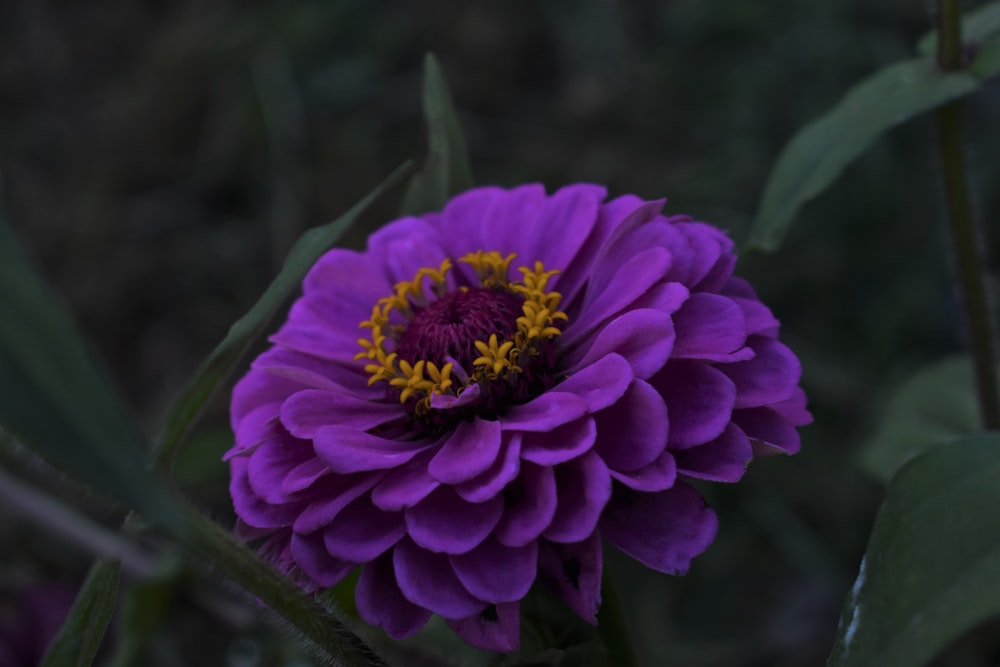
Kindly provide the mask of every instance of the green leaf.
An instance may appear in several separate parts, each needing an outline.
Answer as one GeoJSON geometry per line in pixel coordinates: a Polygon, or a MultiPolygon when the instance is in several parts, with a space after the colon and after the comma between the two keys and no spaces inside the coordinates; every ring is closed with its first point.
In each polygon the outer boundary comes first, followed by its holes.
{"type": "Polygon", "coordinates": [[[890,399],[878,428],[862,447],[860,459],[863,469],[886,482],[909,460],[934,445],[958,436],[971,434],[979,430],[979,415],[972,368],[969,358],[959,357],[936,362],[925,367],[905,380],[890,399]]]}
{"type": "Polygon", "coordinates": [[[885,502],[878,514],[857,580],[846,600],[837,641],[827,667],[849,667],[926,664],[949,643],[984,620],[1000,612],[1000,486],[1000,434],[986,434],[934,448],[908,463],[890,483],[885,502]]]}
{"type": "Polygon", "coordinates": [[[765,250],[774,250],[779,246],[797,212],[805,203],[825,190],[853,160],[884,132],[908,119],[976,89],[980,81],[968,72],[940,72],[932,58],[920,58],[894,64],[877,72],[852,88],[833,109],[801,130],[784,149],[769,177],[748,243],[765,250]]]}
{"type": "Polygon", "coordinates": [[[267,329],[274,313],[299,286],[306,273],[321,255],[328,250],[371,204],[411,172],[412,164],[408,162],[395,170],[371,192],[335,221],[306,231],[293,246],[280,272],[249,311],[232,325],[224,340],[214,349],[174,401],[168,413],[154,450],[156,464],[169,470],[179,448],[205,405],[232,372],[250,347],[267,329]]]}
{"type": "Polygon", "coordinates": [[[473,186],[473,179],[467,155],[466,146],[446,82],[437,59],[430,53],[425,58],[423,96],[423,111],[427,130],[429,151],[422,168],[411,178],[401,209],[402,214],[416,215],[427,212],[440,210],[452,196],[473,186]]]}
{"type": "MultiPolygon", "coordinates": [[[[979,45],[988,39],[1000,33],[1000,2],[995,2],[983,6],[974,11],[963,15],[961,22],[962,40],[964,44],[979,45]]],[[[937,48],[937,31],[933,30],[924,35],[918,43],[917,50],[921,55],[935,56],[937,48]]]]}
{"type": "Polygon", "coordinates": [[[41,663],[42,667],[90,667],[106,632],[116,607],[120,572],[120,565],[117,561],[98,560],[91,568],[64,623],[48,648],[41,663]]]}
{"type": "Polygon", "coordinates": [[[175,558],[168,558],[161,561],[159,571],[152,577],[144,581],[130,585],[123,592],[117,627],[115,654],[109,664],[113,667],[129,667],[137,664],[142,650],[146,646],[175,598],[177,583],[181,570],[180,561],[175,558]]]}
{"type": "Polygon", "coordinates": [[[68,314],[56,303],[27,259],[10,228],[0,220],[0,426],[54,464],[112,494],[139,511],[164,523],[177,519],[164,484],[146,470],[144,439],[112,386],[103,378],[68,314]]]}

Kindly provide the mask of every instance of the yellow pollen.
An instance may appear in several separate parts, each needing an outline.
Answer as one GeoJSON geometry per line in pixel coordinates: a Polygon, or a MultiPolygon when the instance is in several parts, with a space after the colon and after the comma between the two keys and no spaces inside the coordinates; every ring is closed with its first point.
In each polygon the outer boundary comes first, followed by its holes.
{"type": "MultiPolygon", "coordinates": [[[[456,395],[472,384],[508,379],[523,371],[523,361],[540,354],[542,344],[562,333],[556,322],[569,320],[566,313],[558,309],[562,294],[546,290],[549,279],[559,270],[548,270],[537,260],[532,268],[520,267],[521,280],[513,283],[509,277],[510,267],[517,254],[502,255],[498,252],[478,250],[458,259],[473,269],[481,287],[501,289],[518,294],[523,298],[522,315],[516,319],[517,330],[512,339],[502,340],[492,333],[487,341],[472,341],[480,356],[473,360],[471,369],[464,369],[453,379],[454,362],[445,363],[440,367],[431,361],[420,359],[411,364],[388,349],[387,343],[393,345],[413,315],[413,306],[425,306],[428,298],[422,281],[427,278],[434,295],[439,298],[448,292],[448,273],[454,266],[450,259],[444,259],[437,268],[420,268],[412,281],[403,281],[393,286],[393,295],[380,299],[373,308],[371,317],[359,324],[360,329],[370,329],[370,337],[357,340],[362,349],[354,359],[367,360],[363,370],[370,374],[368,385],[383,381],[400,391],[400,402],[404,404],[416,397],[415,412],[418,416],[429,412],[432,395],[456,395]]],[[[459,290],[468,290],[467,286],[458,286],[459,290]]]]}

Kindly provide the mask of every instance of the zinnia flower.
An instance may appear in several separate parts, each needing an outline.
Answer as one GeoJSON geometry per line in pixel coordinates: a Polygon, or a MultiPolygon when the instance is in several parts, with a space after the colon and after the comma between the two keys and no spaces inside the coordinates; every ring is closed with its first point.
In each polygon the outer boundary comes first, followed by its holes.
{"type": "Polygon", "coordinates": [[[575,184],[549,195],[537,184],[508,190],[485,186],[457,196],[439,213],[396,220],[370,237],[366,252],[331,249],[310,271],[284,325],[234,390],[231,410],[236,444],[228,454],[239,533],[309,591],[332,586],[360,565],[355,601],[361,617],[397,638],[409,636],[438,613],[468,644],[508,652],[519,644],[519,602],[538,579],[592,624],[600,604],[602,539],[660,573],[679,574],[715,539],[718,518],[687,480],[737,481],[755,454],[800,449],[795,427],[809,422],[796,356],[777,340],[779,323],[746,282],[733,276],[734,246],[722,231],[684,216],[663,217],[663,202],[624,196],[605,203],[604,188],[575,184]]]}

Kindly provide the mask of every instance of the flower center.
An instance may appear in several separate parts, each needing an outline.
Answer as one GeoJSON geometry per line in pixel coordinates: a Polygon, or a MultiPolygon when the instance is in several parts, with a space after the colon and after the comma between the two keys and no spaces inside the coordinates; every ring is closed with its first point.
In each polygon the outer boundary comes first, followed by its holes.
{"type": "Polygon", "coordinates": [[[510,281],[509,268],[516,255],[479,251],[462,256],[459,261],[472,267],[477,279],[472,283],[449,273],[454,264],[447,258],[436,268],[420,268],[413,280],[395,284],[393,295],[378,300],[369,319],[359,325],[371,331],[370,337],[358,340],[363,349],[355,358],[366,360],[365,369],[370,375],[369,384],[386,381],[390,395],[397,396],[411,414],[426,425],[439,425],[472,415],[490,418],[499,415],[506,406],[528,400],[559,380],[553,376],[555,355],[553,339],[561,333],[558,323],[568,318],[558,307],[562,295],[546,289],[548,280],[557,273],[536,262],[533,268],[520,267],[521,281],[510,281]]]}

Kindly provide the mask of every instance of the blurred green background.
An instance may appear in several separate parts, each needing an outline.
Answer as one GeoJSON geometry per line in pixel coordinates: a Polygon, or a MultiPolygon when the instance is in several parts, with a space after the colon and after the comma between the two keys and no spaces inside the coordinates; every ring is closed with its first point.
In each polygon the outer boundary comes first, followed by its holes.
{"type": "MultiPolygon", "coordinates": [[[[272,279],[291,243],[305,228],[336,217],[400,162],[423,151],[419,88],[423,54],[437,53],[459,109],[477,181],[484,184],[600,182],[616,194],[668,197],[667,212],[692,214],[744,238],[774,158],[798,128],[834,104],[854,80],[906,56],[931,24],[930,2],[681,0],[550,2],[166,2],[5,0],[0,6],[0,203],[55,291],[63,298],[150,431],[181,384],[272,279]]],[[[961,320],[951,282],[933,121],[925,117],[892,132],[801,214],[787,243],[777,254],[743,256],[740,268],[783,322],[783,339],[799,353],[816,424],[804,430],[803,452],[794,458],[757,461],[739,486],[701,486],[721,516],[720,539],[683,580],[661,576],[614,557],[630,617],[649,665],[821,666],[833,641],[841,600],[853,580],[882,488],[858,470],[854,460],[895,385],[919,365],[963,348],[961,320]]],[[[233,604],[222,588],[204,600],[180,583],[141,664],[293,664],[294,651],[259,628],[258,614],[233,604]]],[[[0,601],[34,581],[80,581],[89,557],[0,509],[0,601]]],[[[223,396],[213,404],[180,465],[189,492],[221,522],[231,521],[221,454],[228,446],[227,404],[223,396]]],[[[985,223],[999,214],[1000,88],[994,82],[969,102],[966,113],[976,210],[985,223]]],[[[1000,662],[997,643],[985,627],[954,645],[939,664],[978,667],[1000,662]]],[[[392,218],[399,199],[382,200],[347,241],[359,246],[368,230],[392,218]]],[[[60,492],[114,525],[115,513],[88,497],[76,497],[56,480],[60,492]]]]}

